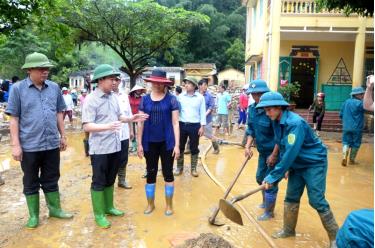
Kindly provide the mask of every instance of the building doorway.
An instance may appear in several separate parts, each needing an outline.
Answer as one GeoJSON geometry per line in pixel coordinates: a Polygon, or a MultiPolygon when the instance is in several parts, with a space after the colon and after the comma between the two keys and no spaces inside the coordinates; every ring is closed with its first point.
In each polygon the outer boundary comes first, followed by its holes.
{"type": "Polygon", "coordinates": [[[314,96],[315,81],[316,69],[316,58],[300,58],[292,57],[291,76],[291,82],[297,82],[301,85],[300,92],[300,97],[295,100],[297,108],[308,108],[312,104],[314,96]]]}

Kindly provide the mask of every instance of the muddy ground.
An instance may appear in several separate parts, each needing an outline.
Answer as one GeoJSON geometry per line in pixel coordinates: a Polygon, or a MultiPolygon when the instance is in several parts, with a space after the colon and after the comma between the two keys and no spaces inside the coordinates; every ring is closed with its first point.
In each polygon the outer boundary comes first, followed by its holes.
{"type": "MultiPolygon", "coordinates": [[[[158,175],[155,212],[147,216],[143,214],[146,203],[144,188],[145,179],[141,178],[146,164],[135,156],[130,156],[128,170],[128,179],[134,188],[130,190],[115,188],[115,199],[117,207],[126,211],[125,217],[109,217],[113,227],[106,230],[100,229],[95,226],[92,213],[90,195],[91,170],[89,159],[83,156],[82,135],[77,129],[68,135],[69,149],[61,154],[61,170],[60,189],[64,209],[71,211],[76,215],[73,220],[48,219],[43,195],[41,198],[40,225],[36,230],[26,230],[23,226],[27,219],[27,210],[22,190],[22,172],[18,163],[10,159],[10,147],[5,143],[0,145],[0,169],[6,182],[0,189],[0,247],[151,247],[176,247],[183,244],[186,239],[197,239],[200,234],[209,233],[216,235],[226,240],[234,247],[269,247],[267,243],[254,224],[246,215],[255,218],[263,212],[256,207],[260,203],[261,195],[257,194],[241,202],[246,212],[241,211],[245,226],[239,226],[227,220],[219,213],[218,219],[227,224],[219,228],[209,225],[207,220],[219,200],[223,195],[223,191],[205,174],[203,167],[199,166],[200,177],[191,179],[189,169],[185,170],[184,175],[175,179],[176,186],[174,202],[175,214],[168,217],[164,215],[165,204],[162,177],[158,175]]],[[[340,133],[323,133],[322,138],[329,149],[329,165],[327,181],[327,198],[340,226],[350,211],[362,208],[373,208],[374,199],[373,184],[373,136],[365,135],[364,142],[358,155],[358,164],[345,167],[340,166],[341,154],[340,133]]],[[[277,247],[327,247],[328,240],[317,213],[309,206],[306,194],[303,196],[297,228],[297,237],[274,241],[277,247]]],[[[243,159],[243,148],[238,146],[222,145],[220,155],[213,155],[210,150],[202,161],[217,180],[226,187],[230,184],[243,159]]],[[[269,236],[282,225],[283,201],[285,194],[286,181],[281,181],[275,213],[275,218],[271,221],[259,223],[264,232],[269,236]]],[[[233,190],[234,195],[256,187],[255,176],[257,153],[255,153],[233,190]]],[[[229,139],[236,141],[241,141],[241,131],[236,131],[229,139]]],[[[206,150],[208,144],[207,140],[202,139],[201,151],[206,150]]],[[[189,158],[185,163],[189,166],[189,158]]]]}

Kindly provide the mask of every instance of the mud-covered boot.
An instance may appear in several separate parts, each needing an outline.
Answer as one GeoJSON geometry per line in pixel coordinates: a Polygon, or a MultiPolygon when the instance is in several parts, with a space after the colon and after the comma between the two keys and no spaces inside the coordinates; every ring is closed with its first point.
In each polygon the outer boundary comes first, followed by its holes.
{"type": "Polygon", "coordinates": [[[274,193],[265,192],[265,212],[260,216],[258,218],[259,221],[264,221],[274,218],[274,211],[276,200],[277,195],[278,194],[274,193]]]}
{"type": "Polygon", "coordinates": [[[272,237],[276,239],[279,238],[285,238],[295,236],[295,228],[297,223],[299,208],[299,203],[296,203],[284,202],[284,208],[283,225],[283,229],[273,234],[272,237]]]}
{"type": "Polygon", "coordinates": [[[132,189],[132,187],[126,180],[126,168],[124,167],[120,167],[118,171],[118,187],[124,188],[127,189],[132,189]]]}
{"type": "Polygon", "coordinates": [[[328,211],[321,213],[319,213],[322,223],[328,235],[330,242],[330,248],[336,248],[336,235],[338,231],[339,228],[337,224],[333,214],[331,210],[329,209],[328,211]]]}
{"type": "Polygon", "coordinates": [[[347,162],[349,154],[349,147],[348,145],[344,145],[343,148],[343,154],[342,152],[343,156],[342,161],[342,166],[347,166],[347,162]]]}
{"type": "Polygon", "coordinates": [[[173,213],[173,199],[174,189],[174,185],[165,185],[165,190],[166,206],[165,215],[168,216],[172,215],[173,213]]]}
{"type": "Polygon", "coordinates": [[[214,154],[219,154],[220,152],[219,146],[217,141],[212,141],[212,145],[214,150],[213,153],[214,154]]]}
{"type": "Polygon", "coordinates": [[[48,209],[49,209],[49,216],[61,219],[69,219],[73,218],[73,214],[66,212],[61,209],[60,196],[59,192],[57,191],[53,192],[45,193],[45,197],[48,209]]]}
{"type": "Polygon", "coordinates": [[[5,184],[5,180],[3,179],[1,173],[0,175],[0,186],[5,184]]]}
{"type": "Polygon", "coordinates": [[[199,176],[197,170],[198,158],[198,154],[194,154],[196,155],[191,155],[191,174],[193,177],[197,177],[199,176]]]}
{"type": "Polygon", "coordinates": [[[103,192],[104,192],[105,210],[105,214],[111,215],[114,216],[123,216],[124,214],[124,212],[115,208],[114,206],[113,199],[114,187],[113,185],[109,187],[105,187],[103,192]]]}
{"type": "Polygon", "coordinates": [[[40,202],[39,193],[36,194],[28,195],[25,196],[29,213],[29,218],[25,227],[29,229],[34,229],[38,226],[39,222],[39,206],[40,202]]]}
{"type": "Polygon", "coordinates": [[[89,143],[88,139],[84,139],[83,142],[85,154],[86,157],[90,156],[89,155],[89,143]]]}
{"type": "Polygon", "coordinates": [[[265,191],[264,190],[260,191],[262,192],[262,203],[258,205],[258,208],[264,209],[265,207],[265,191]]]}
{"type": "Polygon", "coordinates": [[[145,187],[146,196],[148,204],[147,208],[145,209],[144,214],[148,214],[152,213],[155,208],[154,202],[155,196],[155,184],[146,184],[145,187]]]}
{"type": "Polygon", "coordinates": [[[108,228],[112,225],[111,224],[107,219],[105,215],[105,208],[104,191],[97,191],[91,190],[91,195],[93,210],[96,224],[101,228],[108,228]]]}
{"type": "Polygon", "coordinates": [[[359,150],[359,148],[353,148],[355,147],[351,148],[350,153],[350,164],[356,164],[355,159],[359,150]]]}
{"type": "Polygon", "coordinates": [[[177,167],[174,173],[174,176],[179,176],[183,173],[184,161],[184,157],[182,154],[177,160],[177,167]]]}

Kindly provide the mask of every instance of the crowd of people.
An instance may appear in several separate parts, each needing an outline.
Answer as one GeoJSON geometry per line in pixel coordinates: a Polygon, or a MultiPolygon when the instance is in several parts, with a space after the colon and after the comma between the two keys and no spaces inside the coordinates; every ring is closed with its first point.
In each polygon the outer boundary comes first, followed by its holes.
{"type": "MultiPolygon", "coordinates": [[[[111,224],[106,215],[123,216],[124,212],[114,207],[114,185],[117,176],[119,187],[132,189],[126,178],[126,170],[129,148],[146,161],[145,192],[147,204],[143,214],[151,214],[155,209],[155,196],[159,159],[165,186],[165,216],[173,216],[174,177],[182,174],[185,168],[184,153],[187,142],[190,149],[190,172],[193,177],[199,177],[197,170],[200,138],[205,135],[212,143],[215,155],[220,153],[217,135],[218,128],[223,127],[225,137],[229,134],[230,110],[234,111],[232,98],[224,85],[220,85],[215,98],[208,90],[208,81],[204,79],[199,81],[193,77],[186,77],[183,81],[183,87],[177,87],[172,91],[173,82],[167,78],[165,71],[154,69],[150,77],[144,80],[151,84],[151,89],[147,94],[145,87],[135,85],[128,95],[119,88],[120,72],[106,63],[95,67],[92,81],[97,83],[96,90],[88,94],[84,89],[76,101],[67,88],[60,89],[56,83],[48,80],[49,68],[53,66],[47,57],[39,52],[28,55],[22,68],[27,70],[28,77],[12,85],[6,112],[10,117],[12,157],[22,165],[24,193],[29,212],[29,218],[25,227],[32,229],[39,225],[39,189],[43,190],[51,218],[71,219],[73,215],[61,209],[58,183],[60,175],[60,151],[65,151],[67,144],[64,122],[66,115],[72,123],[72,109],[79,101],[82,113],[82,127],[86,134],[84,142],[86,154],[90,156],[92,170],[91,201],[96,224],[102,228],[109,228],[111,224]],[[213,125],[214,111],[217,115],[216,130],[213,125]],[[176,159],[176,171],[172,170],[176,159]]],[[[273,218],[279,183],[283,178],[288,178],[284,207],[283,228],[272,236],[276,238],[285,238],[295,235],[301,196],[306,187],[310,204],[318,213],[329,238],[331,247],[335,247],[338,227],[330,206],[325,197],[326,180],[328,164],[326,147],[318,136],[324,116],[324,95],[319,94],[310,109],[314,111],[314,131],[302,117],[288,109],[289,105],[280,93],[270,91],[265,80],[257,79],[244,88],[235,107],[239,114],[238,127],[245,128],[245,156],[250,156],[254,144],[259,153],[256,181],[259,185],[264,185],[263,200],[260,206],[265,211],[257,220],[265,221],[273,218]]],[[[364,113],[362,99],[365,92],[360,86],[352,89],[351,96],[343,105],[340,115],[343,120],[343,166],[350,150],[350,162],[353,163],[361,142],[364,113]]],[[[368,93],[372,99],[366,102],[366,106],[373,107],[373,95],[368,93]]]]}

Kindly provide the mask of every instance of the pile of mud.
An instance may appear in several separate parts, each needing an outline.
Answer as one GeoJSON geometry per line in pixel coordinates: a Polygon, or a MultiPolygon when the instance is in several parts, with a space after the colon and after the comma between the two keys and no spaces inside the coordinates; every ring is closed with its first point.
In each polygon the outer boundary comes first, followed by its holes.
{"type": "Polygon", "coordinates": [[[234,246],[224,239],[223,238],[212,233],[201,233],[199,237],[192,239],[186,240],[184,244],[177,247],[178,248],[234,248],[234,246]]]}

